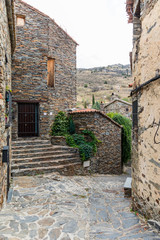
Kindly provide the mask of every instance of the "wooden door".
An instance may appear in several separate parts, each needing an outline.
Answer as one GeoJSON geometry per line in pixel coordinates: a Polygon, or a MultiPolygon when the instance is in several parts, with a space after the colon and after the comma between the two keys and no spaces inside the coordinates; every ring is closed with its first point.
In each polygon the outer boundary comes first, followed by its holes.
{"type": "Polygon", "coordinates": [[[18,106],[18,136],[21,137],[29,137],[38,136],[38,104],[36,103],[19,103],[18,106]]]}

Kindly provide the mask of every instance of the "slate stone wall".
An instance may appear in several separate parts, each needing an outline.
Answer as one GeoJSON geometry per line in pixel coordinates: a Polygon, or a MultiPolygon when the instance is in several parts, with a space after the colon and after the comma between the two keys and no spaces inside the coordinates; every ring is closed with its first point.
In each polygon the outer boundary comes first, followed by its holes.
{"type": "Polygon", "coordinates": [[[103,111],[106,113],[114,112],[115,113],[119,113],[125,116],[126,117],[131,119],[132,111],[132,105],[126,102],[126,103],[123,101],[116,100],[111,103],[104,106],[103,107],[103,111]]]}
{"type": "Polygon", "coordinates": [[[99,145],[98,150],[96,154],[91,160],[91,171],[95,173],[106,174],[121,174],[122,172],[121,155],[121,127],[120,127],[114,123],[102,113],[98,112],[81,112],[77,113],[75,112],[69,113],[72,117],[75,124],[76,130],[77,132],[81,132],[83,130],[87,129],[93,131],[96,136],[101,142],[99,145]]]}
{"type": "MultiPolygon", "coordinates": [[[[139,30],[136,38],[136,31],[134,32],[135,40],[133,48],[133,68],[134,88],[135,88],[142,84],[159,75],[159,79],[145,86],[139,91],[134,93],[132,97],[132,101],[138,100],[138,128],[134,136],[137,136],[133,139],[132,154],[132,190],[133,206],[134,210],[138,210],[148,218],[154,219],[160,222],[160,148],[160,104],[159,106],[160,98],[160,57],[159,53],[160,49],[160,42],[159,38],[160,32],[160,20],[159,16],[160,10],[160,1],[154,0],[149,0],[145,1],[141,1],[141,18],[138,19],[139,23],[139,30]]],[[[137,20],[133,22],[134,28],[138,27],[137,20]]]]}
{"type": "Polygon", "coordinates": [[[7,108],[5,99],[6,87],[7,85],[11,90],[11,47],[10,36],[8,20],[7,13],[6,5],[6,1],[5,0],[1,0],[0,3],[0,207],[1,209],[3,203],[6,199],[7,191],[7,165],[6,163],[2,163],[2,150],[4,146],[7,146],[7,136],[9,136],[11,132],[11,128],[6,128],[5,125],[5,116],[7,113],[7,108]]]}
{"type": "Polygon", "coordinates": [[[16,26],[17,46],[13,60],[13,80],[12,84],[13,92],[13,113],[14,117],[13,128],[13,139],[17,138],[18,128],[18,112],[17,101],[22,102],[35,101],[39,103],[39,123],[40,137],[44,138],[48,137],[49,131],[55,115],[59,111],[65,111],[69,108],[75,107],[76,103],[76,42],[65,32],[49,17],[28,5],[18,0],[15,0],[15,14],[25,16],[25,26],[16,26]],[[47,86],[47,62],[48,58],[55,58],[55,87],[51,87],[47,86]]]}

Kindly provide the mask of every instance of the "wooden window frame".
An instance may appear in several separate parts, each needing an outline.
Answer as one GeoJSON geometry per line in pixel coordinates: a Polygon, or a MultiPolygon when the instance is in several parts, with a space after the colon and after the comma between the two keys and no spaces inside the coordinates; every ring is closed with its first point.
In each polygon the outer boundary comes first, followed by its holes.
{"type": "Polygon", "coordinates": [[[55,86],[55,58],[48,57],[47,62],[47,69],[48,73],[47,78],[47,86],[52,87],[54,88],[55,86]]]}
{"type": "Polygon", "coordinates": [[[21,27],[23,27],[25,25],[25,16],[23,15],[16,15],[16,26],[21,27]],[[24,20],[24,24],[20,24],[19,26],[18,22],[18,18],[21,19],[23,19],[24,20]]]}

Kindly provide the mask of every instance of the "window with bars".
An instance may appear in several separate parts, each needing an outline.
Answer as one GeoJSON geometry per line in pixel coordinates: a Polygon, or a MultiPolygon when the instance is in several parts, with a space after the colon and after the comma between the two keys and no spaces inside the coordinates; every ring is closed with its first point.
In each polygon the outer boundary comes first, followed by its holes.
{"type": "Polygon", "coordinates": [[[137,138],[138,130],[138,100],[134,100],[136,101],[133,101],[132,112],[132,117],[133,131],[133,138],[134,140],[136,136],[137,138]]]}

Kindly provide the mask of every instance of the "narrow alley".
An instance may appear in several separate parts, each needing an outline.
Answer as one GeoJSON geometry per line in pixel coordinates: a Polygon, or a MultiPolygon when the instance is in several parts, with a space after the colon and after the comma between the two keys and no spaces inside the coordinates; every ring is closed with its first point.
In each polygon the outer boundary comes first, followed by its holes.
{"type": "Polygon", "coordinates": [[[51,174],[53,175],[46,175],[18,177],[13,179],[12,186],[13,191],[10,195],[11,201],[0,211],[0,240],[23,240],[31,239],[38,240],[42,239],[47,240],[89,240],[110,239],[127,240],[132,239],[141,240],[159,240],[160,236],[157,232],[147,226],[146,222],[140,221],[135,212],[131,212],[131,200],[124,197],[123,187],[126,178],[125,174],[119,176],[103,175],[81,176],[67,177],[51,174]]]}

